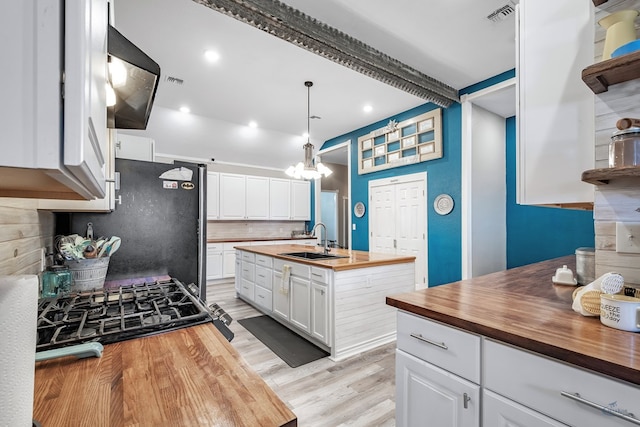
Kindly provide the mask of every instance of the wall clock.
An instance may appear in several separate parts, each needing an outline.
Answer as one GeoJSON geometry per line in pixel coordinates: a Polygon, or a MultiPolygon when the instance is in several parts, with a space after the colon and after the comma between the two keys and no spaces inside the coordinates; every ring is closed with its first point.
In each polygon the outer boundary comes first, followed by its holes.
{"type": "Polygon", "coordinates": [[[357,218],[360,218],[364,216],[366,210],[365,206],[363,202],[357,202],[354,206],[354,213],[357,218]]]}

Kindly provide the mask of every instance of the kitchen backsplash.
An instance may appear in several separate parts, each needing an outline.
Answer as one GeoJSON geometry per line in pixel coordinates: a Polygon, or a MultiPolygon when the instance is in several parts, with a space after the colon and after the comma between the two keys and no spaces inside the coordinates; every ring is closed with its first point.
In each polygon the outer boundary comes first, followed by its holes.
{"type": "Polygon", "coordinates": [[[42,247],[47,247],[50,252],[53,244],[54,226],[54,218],[52,213],[36,210],[37,199],[30,199],[0,198],[0,275],[29,274],[38,274],[41,270],[42,247]]]}
{"type": "Polygon", "coordinates": [[[264,238],[285,238],[290,237],[293,231],[297,232],[305,229],[305,221],[208,221],[207,226],[207,239],[231,239],[264,238]]]}

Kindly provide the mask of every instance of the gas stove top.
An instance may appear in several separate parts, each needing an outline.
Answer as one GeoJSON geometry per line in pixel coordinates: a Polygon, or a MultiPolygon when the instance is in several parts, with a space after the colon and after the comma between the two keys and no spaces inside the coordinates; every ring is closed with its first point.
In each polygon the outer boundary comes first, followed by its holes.
{"type": "Polygon", "coordinates": [[[128,339],[151,335],[194,325],[212,322],[230,342],[234,335],[226,326],[232,319],[215,304],[210,307],[215,309],[214,313],[197,296],[198,290],[195,285],[184,286],[178,279],[171,278],[164,280],[160,280],[115,288],[78,293],[63,297],[40,299],[38,307],[37,339],[36,352],[93,341],[107,344],[128,339]]]}

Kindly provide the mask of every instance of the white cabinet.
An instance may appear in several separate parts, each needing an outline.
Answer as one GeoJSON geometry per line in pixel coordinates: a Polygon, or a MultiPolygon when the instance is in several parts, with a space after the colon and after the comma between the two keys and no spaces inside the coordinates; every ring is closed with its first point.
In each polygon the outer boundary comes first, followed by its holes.
{"type": "Polygon", "coordinates": [[[239,251],[241,255],[240,273],[236,277],[236,287],[240,295],[252,303],[255,299],[255,254],[243,251],[239,251]]]}
{"type": "Polygon", "coordinates": [[[290,318],[289,289],[289,279],[284,284],[282,271],[274,268],[273,275],[273,305],[272,303],[273,310],[273,314],[283,320],[288,322],[290,318]]]}
{"type": "Polygon", "coordinates": [[[291,275],[290,296],[290,320],[291,324],[308,333],[310,333],[311,318],[311,285],[308,277],[300,277],[291,275]]]}
{"type": "Polygon", "coordinates": [[[122,134],[118,131],[115,146],[115,156],[118,158],[153,162],[155,159],[155,142],[152,138],[122,134]]]}
{"type": "Polygon", "coordinates": [[[295,181],[291,180],[291,220],[310,220],[311,209],[310,204],[310,181],[295,181]]]}
{"type": "Polygon", "coordinates": [[[261,255],[256,255],[255,272],[255,300],[256,304],[260,305],[264,312],[271,313],[273,305],[272,286],[273,277],[272,258],[261,255]]]}
{"type": "Polygon", "coordinates": [[[531,427],[563,427],[568,425],[559,422],[514,402],[488,390],[483,390],[483,405],[482,426],[489,426],[531,427]]]}
{"type": "Polygon", "coordinates": [[[311,328],[310,332],[313,337],[328,345],[330,344],[330,315],[329,311],[330,305],[330,299],[329,294],[330,290],[329,281],[329,270],[315,267],[311,267],[311,328]]]}
{"type": "Polygon", "coordinates": [[[269,219],[268,207],[269,193],[269,178],[236,174],[220,173],[220,219],[232,220],[245,219],[264,220],[269,219]]]}
{"type": "Polygon", "coordinates": [[[235,276],[236,266],[236,251],[234,247],[238,243],[223,243],[223,277],[227,278],[235,276]]]}
{"type": "Polygon", "coordinates": [[[287,220],[291,219],[291,180],[286,179],[270,178],[270,198],[269,202],[270,218],[273,220],[287,220]]]}
{"type": "Polygon", "coordinates": [[[594,40],[593,5],[591,1],[575,0],[557,1],[521,0],[519,6],[519,19],[517,67],[517,80],[519,99],[517,110],[518,129],[517,154],[517,203],[531,205],[594,202],[594,187],[580,180],[582,171],[594,168],[594,95],[581,79],[581,71],[594,62],[594,40]]]}
{"type": "Polygon", "coordinates": [[[423,425],[434,426],[468,427],[479,426],[480,400],[480,386],[472,383],[398,349],[396,355],[396,382],[397,386],[396,405],[396,422],[399,427],[410,427],[423,425]]]}
{"type": "Polygon", "coordinates": [[[222,278],[223,272],[223,251],[222,244],[216,244],[208,243],[207,246],[206,269],[206,276],[207,280],[216,279],[222,278]]]}
{"type": "MultiPolygon", "coordinates": [[[[219,218],[219,173],[215,172],[207,172],[207,220],[215,220],[219,218]]],[[[235,258],[235,252],[234,255],[235,258]]]]}
{"type": "Polygon", "coordinates": [[[0,18],[0,33],[7,42],[3,44],[3,57],[15,59],[12,66],[3,68],[3,81],[8,82],[3,89],[3,101],[0,107],[0,125],[3,130],[0,161],[3,179],[0,185],[0,196],[63,199],[83,199],[104,198],[106,194],[107,127],[106,122],[107,0],[77,1],[49,1],[23,0],[5,3],[0,18]]]}

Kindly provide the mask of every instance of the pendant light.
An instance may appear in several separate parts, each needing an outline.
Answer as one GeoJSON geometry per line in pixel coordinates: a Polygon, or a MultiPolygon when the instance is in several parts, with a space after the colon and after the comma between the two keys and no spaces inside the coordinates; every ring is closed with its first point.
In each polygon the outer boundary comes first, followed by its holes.
{"type": "Polygon", "coordinates": [[[285,172],[287,175],[297,179],[303,179],[307,180],[312,179],[318,179],[324,176],[328,176],[333,172],[319,161],[316,166],[314,165],[313,156],[313,150],[314,146],[310,143],[309,137],[310,133],[310,87],[314,84],[310,80],[304,83],[307,88],[307,142],[303,145],[304,153],[304,162],[300,162],[296,165],[290,166],[285,172]]]}

